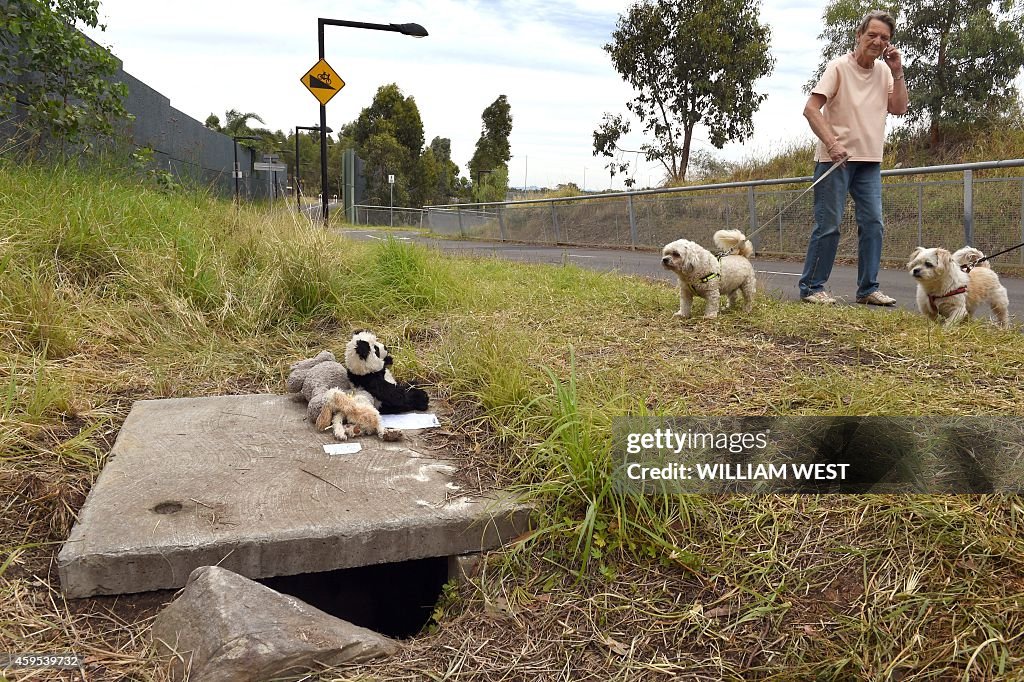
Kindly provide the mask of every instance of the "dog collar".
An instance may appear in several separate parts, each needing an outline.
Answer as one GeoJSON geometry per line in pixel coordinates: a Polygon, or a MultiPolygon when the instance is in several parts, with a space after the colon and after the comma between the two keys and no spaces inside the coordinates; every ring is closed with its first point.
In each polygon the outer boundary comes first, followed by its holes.
{"type": "Polygon", "coordinates": [[[963,286],[941,295],[929,295],[928,298],[932,309],[937,310],[935,303],[936,300],[961,294],[965,294],[967,291],[967,286],[963,286]]]}
{"type": "Polygon", "coordinates": [[[701,283],[706,283],[720,276],[720,274],[716,272],[713,272],[697,280],[701,283]]]}

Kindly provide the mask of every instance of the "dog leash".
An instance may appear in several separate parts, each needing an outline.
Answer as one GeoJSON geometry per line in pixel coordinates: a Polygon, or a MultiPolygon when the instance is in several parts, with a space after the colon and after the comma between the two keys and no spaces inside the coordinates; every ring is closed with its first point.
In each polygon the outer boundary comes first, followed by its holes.
{"type": "Polygon", "coordinates": [[[975,261],[961,265],[961,270],[966,273],[968,273],[983,262],[1012,251],[1024,246],[1024,242],[1008,248],[991,255],[985,256],[975,261]]]}
{"type": "MultiPolygon", "coordinates": [[[[756,235],[774,221],[797,202],[841,165],[845,163],[846,159],[842,159],[833,163],[833,165],[795,198],[760,226],[753,232],[745,236],[748,242],[756,235]]],[[[719,261],[722,257],[732,254],[733,248],[718,255],[719,261]]]]}
{"type": "Polygon", "coordinates": [[[979,264],[983,262],[1012,251],[1024,246],[1024,242],[990,255],[984,257],[972,263],[965,272],[968,272],[979,264]]]}

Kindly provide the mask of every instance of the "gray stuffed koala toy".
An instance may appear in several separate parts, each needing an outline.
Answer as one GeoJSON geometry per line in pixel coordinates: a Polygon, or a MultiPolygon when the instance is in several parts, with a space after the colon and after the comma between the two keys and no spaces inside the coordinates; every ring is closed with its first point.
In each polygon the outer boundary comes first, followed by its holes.
{"type": "Polygon", "coordinates": [[[328,399],[327,394],[329,389],[336,388],[344,391],[354,388],[348,378],[346,367],[337,361],[333,353],[325,350],[314,357],[294,363],[291,367],[286,382],[289,392],[299,394],[307,403],[307,420],[315,424],[328,399]]]}

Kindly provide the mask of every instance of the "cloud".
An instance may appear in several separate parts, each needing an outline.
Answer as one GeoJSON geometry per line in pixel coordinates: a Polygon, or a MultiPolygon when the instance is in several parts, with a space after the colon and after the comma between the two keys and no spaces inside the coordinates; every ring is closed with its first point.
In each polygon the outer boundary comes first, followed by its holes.
{"type": "MultiPolygon", "coordinates": [[[[330,3],[319,0],[295,0],[285,5],[275,1],[179,0],[169,12],[160,4],[135,0],[103,0],[99,12],[109,31],[89,33],[101,43],[112,46],[126,70],[170,98],[173,106],[198,119],[233,108],[260,113],[272,130],[315,123],[319,106],[298,80],[317,60],[317,17],[379,23],[419,22],[431,34],[422,40],[385,32],[329,27],[325,31],[325,57],[348,84],[328,105],[328,122],[334,128],[355,119],[381,85],[393,82],[418,102],[427,140],[437,136],[452,139],[453,159],[464,169],[481,131],[481,113],[500,93],[508,96],[513,116],[511,177],[521,183],[529,156],[530,184],[580,183],[586,167],[588,184],[608,181],[603,160],[592,156],[592,135],[604,112],[624,113],[633,92],[614,70],[602,46],[609,41],[619,15],[628,10],[629,0],[524,0],[395,0],[387,2],[330,3]]],[[[766,0],[760,16],[772,26],[772,52],[777,59],[775,72],[756,86],[769,95],[755,119],[755,139],[714,153],[727,158],[744,157],[751,149],[776,147],[784,137],[806,138],[809,133],[800,113],[805,99],[801,89],[820,59],[821,4],[802,0],[766,0]]],[[[635,133],[626,143],[637,149],[644,139],[635,133]]]]}

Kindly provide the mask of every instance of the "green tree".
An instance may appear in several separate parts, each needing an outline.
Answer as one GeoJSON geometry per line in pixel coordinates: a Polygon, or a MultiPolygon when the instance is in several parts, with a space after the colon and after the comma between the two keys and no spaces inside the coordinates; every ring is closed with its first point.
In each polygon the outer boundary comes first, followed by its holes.
{"type": "Polygon", "coordinates": [[[509,139],[512,129],[512,119],[510,105],[506,95],[501,95],[483,111],[481,134],[477,142],[474,154],[468,165],[472,183],[483,183],[486,177],[487,189],[474,190],[474,199],[478,201],[502,201],[507,193],[508,168],[507,164],[511,157],[510,143],[509,139]],[[496,196],[500,192],[500,199],[482,198],[496,196]],[[504,185],[496,184],[504,177],[504,185]]]}
{"type": "Polygon", "coordinates": [[[442,168],[438,162],[432,148],[427,147],[419,158],[414,173],[411,185],[410,200],[412,206],[424,206],[442,202],[437,200],[437,190],[439,186],[442,168]]]}
{"type": "Polygon", "coordinates": [[[393,83],[379,88],[370,106],[362,110],[353,127],[352,134],[358,146],[374,135],[384,133],[392,134],[398,143],[417,158],[421,152],[424,141],[423,125],[418,108],[413,97],[405,97],[397,85],[393,83]]]}
{"type": "Polygon", "coordinates": [[[460,177],[459,166],[452,161],[451,154],[451,140],[447,138],[435,137],[430,144],[430,148],[437,166],[437,182],[432,195],[432,203],[443,204],[448,203],[462,192],[466,181],[460,177]]]}
{"type": "Polygon", "coordinates": [[[489,203],[495,203],[505,201],[508,193],[508,169],[506,164],[500,164],[496,169],[490,172],[481,174],[472,188],[472,198],[474,202],[489,203]]]}
{"type": "Polygon", "coordinates": [[[361,152],[364,156],[364,173],[367,183],[367,201],[371,204],[382,205],[408,206],[410,202],[409,189],[414,176],[414,167],[410,165],[409,150],[400,144],[395,136],[386,131],[372,135],[364,144],[361,152]],[[388,175],[395,175],[394,187],[388,181],[388,175]]]}
{"type": "MultiPolygon", "coordinates": [[[[391,188],[388,182],[388,175],[396,175],[393,204],[407,206],[412,200],[413,186],[420,174],[419,166],[424,140],[423,126],[418,108],[413,97],[405,97],[395,83],[379,87],[371,106],[363,109],[351,128],[352,138],[360,156],[364,161],[364,172],[367,182],[367,200],[378,205],[388,205],[391,201],[391,188]]],[[[418,189],[416,195],[423,195],[418,189]]]]}
{"type": "Polygon", "coordinates": [[[290,138],[281,131],[275,132],[263,127],[252,127],[249,122],[254,120],[262,124],[263,120],[258,114],[251,112],[243,113],[232,108],[225,113],[225,124],[221,125],[219,117],[211,113],[204,122],[205,127],[231,137],[249,136],[258,138],[254,140],[239,140],[239,144],[262,153],[277,154],[287,143],[290,138]]]}
{"type": "Polygon", "coordinates": [[[255,113],[251,112],[243,113],[231,108],[225,114],[225,123],[219,131],[228,136],[256,136],[259,141],[242,142],[262,151],[268,151],[278,144],[283,144],[284,139],[279,139],[275,133],[264,127],[252,127],[249,123],[252,119],[264,125],[263,119],[255,113]]]}
{"type": "MultiPolygon", "coordinates": [[[[1000,119],[1014,112],[1019,96],[1013,81],[1024,67],[1024,14],[1019,0],[1001,0],[996,3],[985,0],[904,0],[884,6],[897,20],[893,42],[903,53],[910,104],[907,120],[910,125],[928,129],[932,146],[940,144],[943,129],[956,126],[973,126],[1000,119]]],[[[824,28],[819,38],[827,40],[821,63],[807,90],[816,83],[827,62],[852,48],[854,33],[863,14],[876,6],[862,0],[838,0],[827,6],[823,16],[824,28]]]]}
{"type": "Polygon", "coordinates": [[[0,114],[10,110],[17,99],[24,103],[25,123],[37,143],[47,137],[60,142],[62,146],[87,142],[93,138],[113,135],[116,122],[130,118],[122,103],[128,88],[110,79],[119,69],[118,61],[105,49],[92,43],[75,28],[80,25],[106,30],[98,22],[99,0],[5,0],[0,6],[0,114]]]}
{"type": "MultiPolygon", "coordinates": [[[[698,4],[687,0],[640,0],[620,17],[610,43],[604,46],[621,76],[639,93],[627,106],[653,140],[642,145],[640,150],[648,161],[660,161],[672,183],[685,180],[694,129],[699,122],[707,128],[711,144],[721,149],[727,141],[745,141],[753,132],[752,116],[767,95],[754,92],[754,81],[772,72],[775,60],[769,55],[770,27],[760,24],[757,0],[709,0],[698,4]]],[[[618,160],[622,151],[617,144],[631,126],[623,117],[606,113],[601,127],[594,132],[594,153],[613,160],[606,166],[612,173],[627,172],[629,164],[618,160]]]]}

